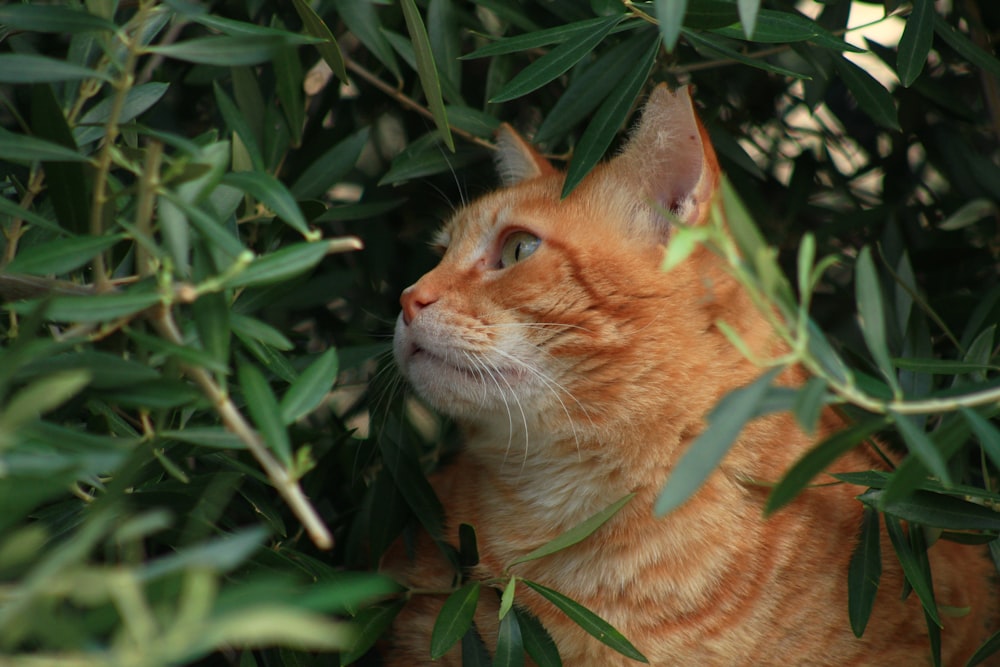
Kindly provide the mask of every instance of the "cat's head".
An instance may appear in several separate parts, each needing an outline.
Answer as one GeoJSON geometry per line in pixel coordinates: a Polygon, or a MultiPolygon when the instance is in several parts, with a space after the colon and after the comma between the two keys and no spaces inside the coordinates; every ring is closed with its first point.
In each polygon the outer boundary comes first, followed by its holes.
{"type": "MultiPolygon", "coordinates": [[[[420,395],[439,410],[466,424],[528,432],[542,428],[553,434],[620,420],[621,405],[639,411],[652,393],[641,385],[669,367],[676,373],[698,373],[701,363],[686,359],[691,336],[711,325],[712,314],[693,312],[706,302],[695,273],[662,273],[661,266],[673,219],[696,225],[706,219],[718,182],[718,164],[686,89],[672,92],[662,85],[654,90],[623,152],[595,169],[565,200],[560,198],[564,176],[510,128],[503,128],[498,137],[498,168],[505,186],[459,211],[437,235],[443,254],[440,264],[403,292],[393,345],[398,365],[420,395]]],[[[672,389],[652,389],[658,400],[668,398],[672,389]]]]}

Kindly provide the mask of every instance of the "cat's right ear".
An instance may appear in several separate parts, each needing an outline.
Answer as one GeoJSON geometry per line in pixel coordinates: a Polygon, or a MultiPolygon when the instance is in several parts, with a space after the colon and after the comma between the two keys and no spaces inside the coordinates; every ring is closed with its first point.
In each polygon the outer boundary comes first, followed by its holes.
{"type": "Polygon", "coordinates": [[[499,175],[504,186],[511,186],[526,180],[538,177],[555,171],[554,167],[532,146],[525,140],[508,124],[504,123],[500,126],[496,136],[496,164],[499,175]]]}

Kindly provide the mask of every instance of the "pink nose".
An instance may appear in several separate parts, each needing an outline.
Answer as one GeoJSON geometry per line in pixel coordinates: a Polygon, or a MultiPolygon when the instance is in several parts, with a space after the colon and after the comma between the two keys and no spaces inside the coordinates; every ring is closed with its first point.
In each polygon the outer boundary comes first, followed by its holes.
{"type": "Polygon", "coordinates": [[[404,323],[409,325],[420,311],[437,300],[438,296],[425,285],[419,282],[403,290],[400,299],[402,308],[404,323]]]}

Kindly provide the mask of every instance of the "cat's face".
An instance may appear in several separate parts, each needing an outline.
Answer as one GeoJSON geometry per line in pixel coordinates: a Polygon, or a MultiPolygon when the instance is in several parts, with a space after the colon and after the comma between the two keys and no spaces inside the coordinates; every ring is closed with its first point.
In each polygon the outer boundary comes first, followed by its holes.
{"type": "Polygon", "coordinates": [[[663,313],[672,288],[660,270],[667,223],[650,207],[650,200],[662,202],[693,221],[703,216],[704,200],[714,186],[713,159],[709,161],[686,93],[671,94],[661,88],[646,108],[643,121],[624,154],[599,168],[565,200],[560,199],[563,177],[513,134],[502,135],[500,163],[508,185],[459,211],[437,236],[444,253],[439,265],[403,293],[393,349],[400,369],[420,395],[439,410],[459,420],[503,429],[568,428],[575,424],[600,423],[608,412],[601,406],[630,399],[627,379],[650,367],[647,357],[671,332],[670,317],[663,313]],[[646,172],[661,167],[663,158],[671,161],[667,170],[680,171],[679,159],[692,162],[680,188],[675,182],[657,192],[646,172]],[[669,145],[672,155],[657,159],[654,143],[659,140],[669,145]]]}

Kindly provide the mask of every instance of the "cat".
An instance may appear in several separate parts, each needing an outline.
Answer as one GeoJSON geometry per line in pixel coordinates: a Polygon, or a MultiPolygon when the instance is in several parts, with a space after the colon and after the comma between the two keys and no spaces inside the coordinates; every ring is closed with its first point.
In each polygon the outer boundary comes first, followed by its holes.
{"type": "MultiPolygon", "coordinates": [[[[661,84],[652,93],[623,152],[595,169],[566,199],[560,199],[564,176],[509,127],[502,127],[496,143],[503,187],[457,212],[436,237],[443,254],[440,264],[403,292],[393,350],[401,372],[426,402],[455,421],[464,433],[464,450],[431,480],[446,512],[445,540],[457,546],[460,523],[475,526],[480,560],[468,576],[498,582],[509,564],[631,492],[635,498],[590,537],[563,551],[514,566],[509,572],[560,591],[610,622],[654,665],[930,665],[930,651],[924,614],[915,594],[901,600],[903,577],[889,543],[883,537],[883,571],[874,611],[863,638],[855,638],[848,621],[846,572],[861,526],[860,488],[843,484],[812,488],[767,520],[761,514],[767,490],[746,480],[777,480],[813,443],[846,425],[833,411],[823,414],[815,436],[807,436],[786,413],[750,422],[722,464],[687,503],[661,519],[651,509],[674,464],[705,425],[705,415],[726,392],[751,382],[762,373],[722,335],[715,322],[727,321],[758,356],[771,357],[784,350],[745,292],[727,274],[720,259],[702,247],[666,274],[661,268],[675,217],[688,224],[705,223],[720,180],[718,162],[686,88],[673,91],[661,84]]],[[[943,618],[943,664],[962,664],[996,627],[997,593],[982,549],[941,541],[930,548],[938,604],[970,611],[943,618]]],[[[637,664],[594,639],[548,602],[522,585],[515,602],[542,622],[569,667],[637,664]]],[[[394,624],[384,658],[387,665],[430,665],[429,637],[445,595],[414,594],[394,624]]],[[[409,587],[445,591],[455,586],[455,570],[429,536],[420,537],[413,553],[397,544],[382,566],[409,587]]],[[[498,602],[484,591],[476,612],[475,627],[490,650],[497,644],[498,602]]],[[[839,460],[835,468],[856,471],[886,466],[873,450],[862,445],[839,460]]],[[[800,385],[806,373],[793,367],[780,376],[783,384],[800,385]]],[[[433,665],[461,665],[458,646],[433,665]]]]}

